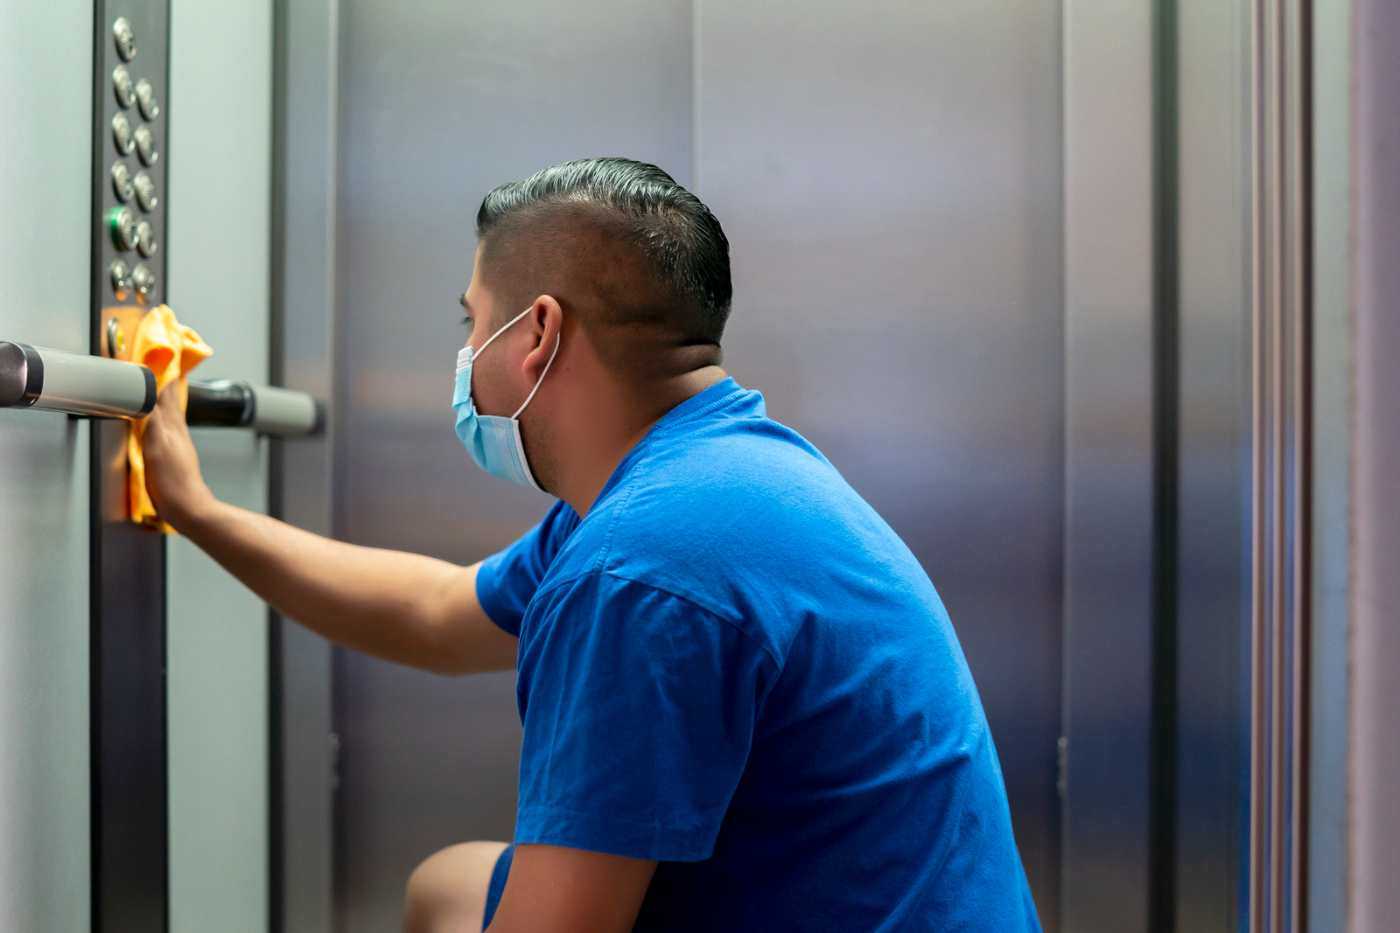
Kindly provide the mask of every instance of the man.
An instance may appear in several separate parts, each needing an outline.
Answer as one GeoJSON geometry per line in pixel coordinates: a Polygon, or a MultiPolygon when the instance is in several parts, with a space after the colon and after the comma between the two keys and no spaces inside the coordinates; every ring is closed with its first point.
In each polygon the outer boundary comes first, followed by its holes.
{"type": "Polygon", "coordinates": [[[488,193],[477,215],[478,248],[465,304],[471,335],[458,357],[453,403],[456,432],[478,465],[496,476],[545,489],[560,500],[521,540],[467,569],[425,557],[337,543],[217,501],[205,486],[173,395],[165,392],[145,434],[149,489],[160,514],[281,612],[343,645],[443,674],[514,668],[524,733],[514,843],[464,843],[427,858],[407,884],[406,930],[579,931],[968,930],[1009,932],[1040,929],[1014,842],[998,759],[974,685],[944,608],[923,569],[897,536],[805,438],[765,416],[763,400],[721,370],[720,340],[732,297],[727,239],[712,212],[657,167],[620,158],[566,162],[488,193]]]}

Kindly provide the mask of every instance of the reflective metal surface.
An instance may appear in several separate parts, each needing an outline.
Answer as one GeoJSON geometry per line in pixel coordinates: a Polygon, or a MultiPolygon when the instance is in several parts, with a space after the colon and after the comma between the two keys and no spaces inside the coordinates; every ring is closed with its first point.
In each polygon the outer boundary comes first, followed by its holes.
{"type": "Polygon", "coordinates": [[[1064,727],[1068,738],[1064,836],[1063,928],[1074,933],[1144,933],[1148,930],[1151,871],[1152,638],[1154,573],[1153,430],[1153,195],[1152,16],[1147,4],[1068,3],[1064,18],[1066,430],[1064,727]]]}
{"type": "MultiPolygon", "coordinates": [[[[1311,550],[1313,565],[1309,771],[1307,933],[1345,933],[1352,862],[1349,769],[1353,744],[1349,726],[1353,701],[1351,595],[1354,438],[1357,430],[1352,417],[1355,359],[1352,298],[1352,85],[1356,56],[1352,38],[1352,11],[1350,3],[1314,4],[1312,132],[1313,328],[1313,485],[1311,550]]],[[[1371,856],[1365,862],[1382,877],[1395,878],[1400,871],[1388,870],[1371,856]]]]}
{"type": "Polygon", "coordinates": [[[135,97],[142,115],[147,120],[153,120],[159,116],[160,110],[153,85],[149,80],[143,78],[135,84],[135,97]]]}
{"type": "MultiPolygon", "coordinates": [[[[278,383],[328,400],[334,387],[336,119],[339,19],[339,0],[279,0],[274,4],[273,93],[273,144],[271,378],[278,383]]],[[[329,933],[332,929],[333,738],[330,645],[293,621],[272,616],[270,654],[271,734],[269,933],[329,933]]],[[[293,524],[321,534],[332,532],[332,422],[321,437],[292,444],[271,445],[269,510],[293,524]]]]}
{"type": "Polygon", "coordinates": [[[133,134],[137,151],[141,162],[147,166],[154,165],[159,157],[159,153],[152,130],[149,126],[144,125],[137,128],[133,134]]]}
{"type": "Polygon", "coordinates": [[[139,206],[143,212],[151,212],[158,206],[159,202],[155,183],[148,173],[143,171],[137,173],[132,182],[132,186],[135,192],[139,206]]]}
{"type": "Polygon", "coordinates": [[[124,108],[130,108],[135,100],[135,91],[130,73],[124,65],[118,65],[112,72],[113,89],[119,105],[124,108]]]}
{"type": "Polygon", "coordinates": [[[114,143],[119,155],[129,155],[133,150],[135,145],[129,120],[125,114],[118,114],[113,117],[111,125],[114,143]]]}
{"type": "MultiPolygon", "coordinates": [[[[490,187],[569,157],[622,153],[660,163],[684,182],[691,182],[691,6],[685,1],[576,3],[554,0],[476,6],[468,16],[451,2],[419,6],[414,16],[375,0],[342,2],[338,130],[340,177],[337,205],[338,383],[335,395],[336,533],[359,543],[416,550],[467,564],[508,543],[543,514],[549,499],[488,477],[474,468],[450,429],[451,360],[464,339],[457,300],[471,273],[474,211],[490,187]]],[[[508,839],[513,830],[519,732],[511,674],[444,679],[341,651],[336,674],[337,721],[343,740],[337,829],[339,922],[343,933],[392,929],[400,924],[404,883],[414,865],[440,846],[472,838],[508,839]]]]}
{"type": "Polygon", "coordinates": [[[764,391],[772,414],[807,435],[898,531],[927,569],[948,607],[978,683],[1002,761],[1021,851],[1046,928],[1054,930],[1058,907],[1058,809],[1055,780],[1060,694],[1063,391],[1061,267],[1060,59],[1057,10],[1036,2],[750,4],[734,1],[696,4],[696,187],[724,224],[732,245],[736,298],[726,342],[726,365],[741,382],[764,391]]]}
{"type": "Polygon", "coordinates": [[[1354,862],[1348,914],[1352,930],[1386,929],[1400,913],[1400,852],[1395,843],[1400,833],[1400,809],[1395,806],[1396,787],[1400,787],[1400,747],[1394,740],[1400,685],[1395,673],[1400,664],[1400,574],[1400,516],[1396,515],[1400,496],[1400,421],[1395,404],[1400,397],[1400,372],[1394,363],[1400,352],[1400,317],[1395,306],[1400,286],[1400,181],[1395,172],[1395,154],[1400,148],[1400,114],[1395,107],[1394,90],[1400,82],[1400,7],[1385,0],[1356,0],[1355,9],[1355,185],[1352,205],[1355,212],[1355,449],[1354,706],[1351,793],[1354,862]]]}
{"type": "MultiPolygon", "coordinates": [[[[0,775],[0,926],[15,931],[82,931],[90,929],[91,887],[89,644],[89,427],[62,416],[0,410],[0,511],[6,527],[0,551],[0,775]]],[[[6,54],[0,57],[0,85],[12,91],[0,96],[0,125],[17,129],[5,141],[5,184],[0,187],[0,216],[34,219],[34,235],[9,236],[0,255],[0,274],[9,285],[2,327],[37,343],[81,354],[89,349],[88,278],[92,232],[90,174],[92,152],[79,142],[92,138],[93,7],[84,0],[7,4],[0,27],[6,54]]],[[[105,70],[102,95],[112,97],[105,70]]]]}
{"type": "Polygon", "coordinates": [[[112,33],[116,48],[123,61],[129,61],[135,57],[137,50],[134,28],[126,17],[119,17],[113,22],[112,33]]]}
{"type": "Polygon", "coordinates": [[[1179,555],[1176,585],[1176,827],[1174,877],[1176,930],[1229,933],[1240,929],[1249,912],[1245,895],[1248,803],[1249,678],[1250,370],[1250,288],[1247,274],[1250,253],[1249,28],[1244,5],[1195,2],[1178,4],[1179,104],[1177,198],[1179,209],[1179,555]]]}
{"type": "Polygon", "coordinates": [[[129,167],[124,161],[118,161],[112,164],[111,173],[114,193],[119,201],[124,203],[130,201],[135,192],[134,185],[129,167]]]}
{"type": "MultiPolygon", "coordinates": [[[[377,3],[346,4],[341,59],[339,269],[341,304],[337,531],[362,543],[421,550],[467,563],[506,543],[543,511],[546,501],[473,472],[444,425],[445,377],[435,376],[430,356],[454,335],[449,304],[470,271],[472,213],[487,188],[567,157],[618,152],[659,162],[713,205],[733,242],[737,301],[727,345],[728,364],[741,381],[766,391],[773,413],[810,436],[908,540],[943,592],[978,677],[1005,766],[1020,843],[1048,929],[1056,919],[1056,738],[1059,733],[1062,402],[1057,14],[1041,5],[881,3],[874,11],[831,2],[797,12],[733,3],[589,7],[544,2],[461,17],[445,8],[406,18],[377,3]],[[544,72],[520,63],[559,47],[544,72]],[[387,308],[420,307],[423,314],[384,314],[387,308]]],[[[467,838],[507,838],[511,833],[518,730],[509,676],[445,681],[345,653],[338,659],[337,716],[344,739],[338,891],[345,930],[380,929],[397,923],[407,871],[435,848],[467,838]]]]}

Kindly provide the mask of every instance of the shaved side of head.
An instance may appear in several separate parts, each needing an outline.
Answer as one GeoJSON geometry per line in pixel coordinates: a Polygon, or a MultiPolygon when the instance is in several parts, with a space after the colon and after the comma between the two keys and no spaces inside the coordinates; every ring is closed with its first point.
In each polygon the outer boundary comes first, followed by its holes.
{"type": "Polygon", "coordinates": [[[567,312],[573,312],[604,360],[639,380],[663,378],[719,362],[721,339],[732,293],[727,242],[717,220],[702,203],[655,166],[618,158],[565,163],[493,190],[483,202],[477,224],[482,253],[480,269],[486,284],[511,307],[524,307],[540,294],[552,294],[567,312]]]}

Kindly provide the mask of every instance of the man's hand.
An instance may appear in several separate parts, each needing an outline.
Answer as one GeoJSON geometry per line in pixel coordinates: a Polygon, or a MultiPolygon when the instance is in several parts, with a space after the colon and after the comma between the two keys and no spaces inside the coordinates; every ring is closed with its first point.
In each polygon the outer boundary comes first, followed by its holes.
{"type": "Polygon", "coordinates": [[[202,478],[198,458],[184,416],[179,407],[176,384],[172,382],[160,393],[156,407],[146,422],[143,446],[146,489],[160,517],[178,529],[201,507],[215,498],[202,478]]]}

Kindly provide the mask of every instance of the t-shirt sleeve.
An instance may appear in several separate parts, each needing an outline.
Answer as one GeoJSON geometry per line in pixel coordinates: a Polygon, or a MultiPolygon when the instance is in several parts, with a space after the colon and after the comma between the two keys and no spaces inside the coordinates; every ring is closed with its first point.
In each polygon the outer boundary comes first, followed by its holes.
{"type": "Polygon", "coordinates": [[[577,514],[562,500],[555,503],[538,524],[512,544],[482,561],[476,580],[477,598],[489,618],[498,626],[510,634],[518,636],[522,615],[559,548],[578,522],[577,514]]]}
{"type": "Polygon", "coordinates": [[[547,591],[531,609],[519,664],[518,690],[524,727],[515,842],[566,846],[639,858],[676,861],[699,860],[710,857],[725,813],[748,760],[759,712],[778,670],[770,654],[739,627],[681,597],[599,571],[547,591]]]}

